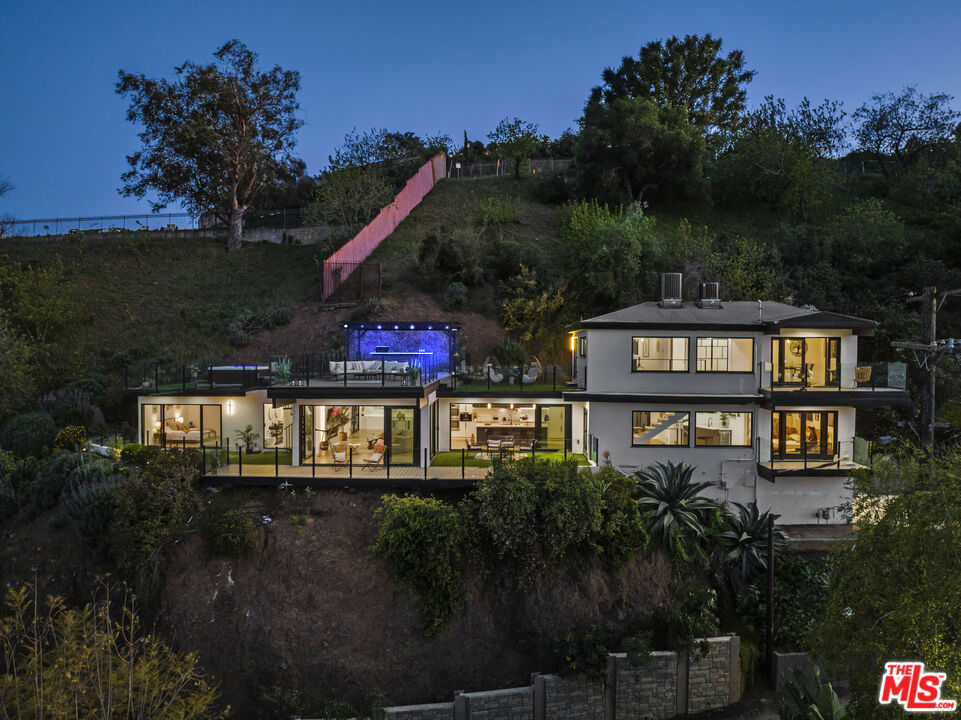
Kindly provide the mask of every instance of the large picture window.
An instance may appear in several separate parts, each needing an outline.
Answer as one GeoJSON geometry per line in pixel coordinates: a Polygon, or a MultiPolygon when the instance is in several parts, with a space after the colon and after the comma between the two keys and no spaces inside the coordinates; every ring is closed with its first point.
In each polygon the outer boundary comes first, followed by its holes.
{"type": "Polygon", "coordinates": [[[782,386],[815,387],[839,387],[840,338],[772,338],[773,381],[775,385],[782,386]]]}
{"type": "Polygon", "coordinates": [[[142,407],[142,417],[141,424],[143,436],[143,444],[192,448],[207,447],[218,447],[222,442],[222,414],[220,405],[181,404],[152,404],[144,403],[142,407]]]}
{"type": "Polygon", "coordinates": [[[772,412],[772,455],[780,459],[810,457],[830,459],[836,455],[836,441],[837,413],[825,411],[808,411],[782,412],[772,412]]]}
{"type": "Polygon", "coordinates": [[[680,411],[633,411],[632,446],[689,446],[689,413],[680,411]]]}
{"type": "Polygon", "coordinates": [[[753,372],[754,342],[752,338],[697,338],[696,345],[696,372],[753,372]]]}
{"type": "Polygon", "coordinates": [[[633,337],[632,342],[632,370],[636,372],[687,372],[689,368],[689,339],[685,337],[633,337]]]}
{"type": "Polygon", "coordinates": [[[706,412],[698,411],[695,415],[695,446],[715,446],[752,447],[752,412],[737,412],[715,411],[706,412]]]}

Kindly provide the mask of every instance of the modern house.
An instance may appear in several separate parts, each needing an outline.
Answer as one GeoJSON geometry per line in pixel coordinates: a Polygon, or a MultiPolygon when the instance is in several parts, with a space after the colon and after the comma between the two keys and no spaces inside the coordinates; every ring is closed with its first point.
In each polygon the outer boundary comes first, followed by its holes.
{"type": "Polygon", "coordinates": [[[869,464],[869,444],[856,435],[857,409],[908,403],[904,363],[858,364],[858,337],[873,335],[876,321],[767,301],[721,302],[718,283],[703,283],[698,301],[682,301],[680,273],[662,274],[660,301],[640,304],[583,321],[571,337],[576,381],[584,391],[576,396],[588,408],[590,436],[599,453],[627,473],[658,462],[681,461],[696,467],[695,480],[711,482],[710,496],[726,502],[751,503],[780,515],[779,524],[794,525],[844,522],[836,508],[851,499],[846,483],[853,470],[869,464]]]}
{"type": "Polygon", "coordinates": [[[217,365],[180,370],[179,377],[137,375],[139,432],[142,443],[180,447],[236,448],[247,425],[258,435],[257,448],[285,452],[284,466],[333,474],[339,465],[429,467],[439,453],[502,452],[577,454],[595,464],[608,462],[628,473],[662,461],[684,462],[696,467],[696,480],[710,482],[712,498],[772,509],[786,526],[844,522],[837,508],[850,499],[846,483],[852,471],[869,464],[870,445],[856,435],[857,409],[908,403],[904,363],[859,364],[858,337],[873,335],[876,321],[767,301],[722,303],[717,283],[704,283],[698,301],[681,300],[681,274],[664,274],[660,299],[585,320],[571,335],[571,366],[503,368],[485,364],[475,376],[459,356],[458,324],[437,322],[345,323],[342,354],[278,358],[256,365],[217,365]]]}
{"type": "Polygon", "coordinates": [[[145,444],[187,448],[237,448],[240,433],[249,425],[258,438],[257,448],[288,451],[290,466],[334,467],[347,461],[361,466],[375,464],[424,467],[440,452],[481,451],[489,453],[503,450],[582,453],[586,444],[583,405],[562,399],[569,382],[569,369],[530,367],[511,370],[486,366],[482,375],[471,377],[457,355],[459,326],[455,323],[365,323],[346,323],[344,353],[277,358],[263,364],[241,365],[211,364],[201,369],[182,367],[172,375],[160,376],[155,368],[135,375],[140,441],[145,444]]]}

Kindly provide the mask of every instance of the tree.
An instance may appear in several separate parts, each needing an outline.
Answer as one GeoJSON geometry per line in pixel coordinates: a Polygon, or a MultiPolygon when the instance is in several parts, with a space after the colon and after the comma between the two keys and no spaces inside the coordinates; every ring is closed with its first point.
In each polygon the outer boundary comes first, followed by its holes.
{"type": "Polygon", "coordinates": [[[508,280],[504,285],[504,299],[502,303],[502,316],[505,330],[516,335],[521,342],[529,345],[533,342],[540,348],[551,353],[555,351],[558,340],[563,334],[559,320],[565,304],[566,287],[563,282],[546,286],[539,283],[536,271],[521,264],[518,274],[508,280]]]}
{"type": "Polygon", "coordinates": [[[618,69],[607,68],[603,73],[604,84],[592,90],[590,101],[610,104],[619,99],[647,98],[660,107],[683,111],[688,122],[704,134],[733,130],[738,125],[746,103],[745,85],[752,81],[755,71],[745,70],[743,52],[735,49],[725,57],[720,54],[723,39],[707,36],[688,35],[681,39],[674,36],[665,41],[652,41],[642,47],[637,58],[626,56],[618,69]]]}
{"type": "Polygon", "coordinates": [[[687,121],[686,110],[659,106],[652,98],[618,98],[609,100],[593,100],[588,103],[580,122],[581,135],[576,158],[576,166],[581,185],[586,192],[605,201],[618,203],[643,202],[650,192],[660,197],[696,197],[703,194],[706,187],[702,165],[706,149],[704,137],[699,130],[687,121]]]}
{"type": "MultiPolygon", "coordinates": [[[[5,214],[0,216],[0,238],[2,238],[9,233],[14,223],[13,215],[5,214]]],[[[14,186],[9,181],[2,177],[0,177],[0,197],[2,197],[13,190],[14,186]]]]}
{"type": "Polygon", "coordinates": [[[45,717],[67,720],[97,717],[106,720],[207,720],[224,716],[213,709],[218,693],[199,666],[196,655],[174,651],[156,637],[142,632],[135,597],[125,586],[114,588],[102,581],[95,590],[92,602],[81,608],[70,608],[61,596],[49,596],[42,605],[36,587],[9,588],[0,625],[3,668],[0,678],[0,716],[7,718],[45,717]],[[111,593],[119,590],[118,608],[112,608],[111,593]]]}
{"type": "Polygon", "coordinates": [[[536,124],[523,121],[516,117],[512,119],[504,118],[488,136],[499,156],[508,158],[512,161],[515,179],[519,179],[522,164],[532,156],[541,141],[536,124]]]}
{"type": "Polygon", "coordinates": [[[742,127],[730,135],[726,147],[718,154],[713,193],[719,197],[751,201],[759,200],[787,210],[806,220],[811,210],[825,204],[830,198],[838,176],[830,160],[842,147],[845,135],[842,123],[844,113],[838,103],[825,100],[820,106],[813,106],[807,98],[788,113],[783,100],[767,96],[759,108],[748,115],[742,127]]]}
{"type": "Polygon", "coordinates": [[[294,134],[302,122],[295,117],[300,80],[299,73],[276,66],[264,73],[257,68],[257,55],[238,40],[231,40],[214,53],[217,62],[201,66],[188,61],[176,69],[175,81],[151,79],[120,70],[116,93],[131,99],[126,118],[144,127],[139,136],[144,147],[126,159],[132,168],[123,174],[123,195],[142,197],[152,188],[161,200],[153,205],[156,210],[177,199],[194,213],[217,210],[229,216],[229,250],[241,247],[243,213],[267,190],[278,176],[290,170],[295,162],[290,153],[295,143],[294,134]]]}
{"type": "Polygon", "coordinates": [[[947,673],[942,697],[961,699],[961,529],[961,452],[956,448],[934,457],[910,451],[894,454],[890,460],[875,460],[874,471],[855,480],[853,508],[858,529],[855,542],[842,551],[828,591],[823,620],[813,629],[814,653],[825,657],[833,677],[848,677],[852,696],[848,711],[855,718],[903,717],[897,710],[877,705],[878,689],[885,662],[903,658],[924,662],[928,670],[947,673]]]}
{"type": "Polygon", "coordinates": [[[961,114],[949,107],[952,96],[942,93],[926,95],[918,92],[914,86],[907,86],[898,94],[891,92],[873,95],[870,102],[864,104],[854,112],[853,118],[858,124],[855,134],[861,148],[874,154],[886,179],[890,179],[889,165],[893,159],[896,174],[902,174],[916,156],[949,137],[956,127],[961,114]]]}

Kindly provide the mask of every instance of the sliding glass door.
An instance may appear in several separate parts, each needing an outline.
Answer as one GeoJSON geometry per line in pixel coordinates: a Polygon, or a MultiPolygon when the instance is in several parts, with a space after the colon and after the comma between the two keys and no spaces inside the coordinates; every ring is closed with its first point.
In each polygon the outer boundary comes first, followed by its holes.
{"type": "Polygon", "coordinates": [[[338,464],[345,456],[360,466],[366,461],[382,462],[385,449],[389,449],[391,465],[416,465],[418,460],[416,449],[419,445],[417,408],[375,405],[301,405],[301,435],[300,440],[301,464],[338,464]]]}
{"type": "Polygon", "coordinates": [[[836,441],[837,413],[824,411],[772,412],[772,456],[779,459],[801,459],[805,457],[817,459],[830,459],[836,455],[836,441]]]}
{"type": "Polygon", "coordinates": [[[782,386],[815,387],[838,387],[840,380],[839,366],[840,338],[773,338],[772,342],[773,378],[775,385],[782,386]]]}

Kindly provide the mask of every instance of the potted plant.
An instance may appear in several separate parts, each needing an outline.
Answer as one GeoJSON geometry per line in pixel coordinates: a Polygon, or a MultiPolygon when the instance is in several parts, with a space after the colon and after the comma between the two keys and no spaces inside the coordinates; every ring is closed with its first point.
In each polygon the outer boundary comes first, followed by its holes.
{"type": "Polygon", "coordinates": [[[415,384],[420,376],[420,368],[414,365],[409,365],[405,370],[406,380],[406,384],[415,384]]]}
{"type": "Polygon", "coordinates": [[[256,450],[256,442],[260,437],[259,433],[254,432],[251,424],[248,424],[244,429],[235,431],[238,440],[242,442],[244,446],[244,454],[253,454],[256,450]]]}
{"type": "Polygon", "coordinates": [[[274,362],[274,372],[278,382],[281,383],[285,383],[289,382],[292,376],[292,364],[291,359],[287,356],[283,356],[274,362]]]}
{"type": "Polygon", "coordinates": [[[340,440],[346,440],[346,433],[342,430],[351,421],[350,412],[350,406],[332,406],[328,412],[327,421],[327,426],[328,436],[332,436],[339,433],[340,440]]]}

